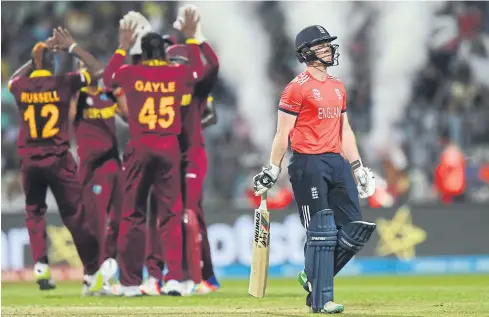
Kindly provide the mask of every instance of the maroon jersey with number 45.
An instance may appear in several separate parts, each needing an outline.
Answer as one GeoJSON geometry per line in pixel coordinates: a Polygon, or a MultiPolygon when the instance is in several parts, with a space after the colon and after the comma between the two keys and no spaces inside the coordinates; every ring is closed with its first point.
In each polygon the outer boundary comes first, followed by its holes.
{"type": "Polygon", "coordinates": [[[18,77],[9,82],[9,90],[13,95],[19,109],[21,120],[18,142],[19,156],[24,157],[43,156],[53,154],[60,154],[68,150],[70,146],[69,123],[69,112],[70,98],[80,89],[90,83],[91,79],[89,74],[85,71],[69,73],[55,77],[48,70],[36,70],[31,73],[30,77],[18,77]]]}
{"type": "Polygon", "coordinates": [[[113,80],[114,85],[122,88],[126,95],[128,107],[128,121],[131,137],[135,137],[145,134],[155,134],[163,136],[168,135],[178,135],[181,131],[180,103],[183,95],[188,90],[188,86],[193,84],[199,76],[197,72],[185,65],[168,65],[160,66],[138,65],[123,65],[115,74],[113,80]]]}

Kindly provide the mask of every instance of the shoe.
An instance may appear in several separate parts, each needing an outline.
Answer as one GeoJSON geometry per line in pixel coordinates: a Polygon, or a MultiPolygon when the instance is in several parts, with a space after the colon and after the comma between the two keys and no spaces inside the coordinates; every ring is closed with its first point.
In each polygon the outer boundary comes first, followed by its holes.
{"type": "Polygon", "coordinates": [[[309,310],[311,309],[312,305],[312,293],[308,293],[307,297],[306,298],[306,305],[309,310]]]}
{"type": "Polygon", "coordinates": [[[56,286],[51,274],[50,268],[49,268],[48,264],[40,263],[39,262],[35,264],[34,269],[34,274],[36,282],[39,286],[39,289],[43,291],[46,290],[51,290],[56,288],[56,286]]]}
{"type": "Polygon", "coordinates": [[[143,295],[154,296],[159,296],[161,291],[161,281],[155,278],[150,276],[144,283],[140,285],[140,289],[143,295]]]}
{"type": "Polygon", "coordinates": [[[338,314],[343,312],[344,310],[344,306],[340,304],[335,303],[331,301],[328,301],[321,310],[317,311],[317,312],[321,313],[332,314],[338,314]]]}
{"type": "Polygon", "coordinates": [[[94,276],[85,275],[84,278],[82,289],[82,296],[113,296],[112,287],[110,283],[104,283],[102,287],[99,291],[95,292],[91,292],[90,289],[90,285],[93,280],[94,280],[94,276]]]}
{"type": "Polygon", "coordinates": [[[297,279],[303,288],[308,294],[306,298],[306,305],[309,311],[319,313],[324,313],[331,314],[342,313],[344,310],[344,306],[340,304],[337,304],[331,301],[327,302],[321,310],[317,311],[312,311],[312,284],[308,281],[307,276],[304,270],[298,273],[297,279]]]}
{"type": "Polygon", "coordinates": [[[82,296],[86,297],[87,296],[91,296],[93,295],[91,291],[90,293],[90,284],[93,279],[93,276],[88,275],[84,275],[82,287],[82,296]]]}
{"type": "Polygon", "coordinates": [[[182,297],[183,296],[188,296],[193,295],[195,288],[196,285],[193,280],[189,280],[181,282],[183,289],[182,297]]]}
{"type": "Polygon", "coordinates": [[[118,283],[114,284],[112,284],[111,287],[111,293],[116,296],[122,296],[122,285],[118,283]]]}
{"type": "Polygon", "coordinates": [[[112,289],[112,285],[109,283],[104,283],[104,284],[101,290],[97,293],[95,293],[95,295],[102,296],[113,296],[116,294],[113,294],[112,289]]]}
{"type": "Polygon", "coordinates": [[[89,284],[89,292],[93,294],[99,292],[103,289],[104,285],[108,284],[110,280],[114,278],[117,272],[117,263],[115,259],[109,258],[103,262],[98,271],[88,280],[89,284]]]}
{"type": "Polygon", "coordinates": [[[297,277],[298,281],[305,291],[309,293],[311,290],[311,286],[309,282],[305,271],[303,269],[302,271],[298,273],[297,277]]]}
{"type": "Polygon", "coordinates": [[[175,280],[170,280],[165,283],[161,289],[161,293],[165,295],[172,296],[182,296],[185,292],[183,283],[180,282],[175,280]]]}
{"type": "Polygon", "coordinates": [[[120,284],[116,284],[112,286],[112,294],[117,295],[115,296],[135,297],[142,296],[143,294],[140,288],[140,286],[124,286],[120,284]]]}
{"type": "Polygon", "coordinates": [[[210,294],[208,293],[216,292],[221,286],[215,277],[214,275],[207,280],[203,281],[197,285],[196,286],[193,292],[199,295],[210,294]]]}

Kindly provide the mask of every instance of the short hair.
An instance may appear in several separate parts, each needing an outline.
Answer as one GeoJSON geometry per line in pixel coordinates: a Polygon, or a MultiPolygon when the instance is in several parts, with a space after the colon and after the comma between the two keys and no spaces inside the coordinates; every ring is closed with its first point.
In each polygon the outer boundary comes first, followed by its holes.
{"type": "Polygon", "coordinates": [[[157,33],[151,32],[142,37],[141,41],[142,55],[142,60],[155,59],[162,59],[166,58],[165,47],[165,42],[162,37],[162,36],[157,33]]]}

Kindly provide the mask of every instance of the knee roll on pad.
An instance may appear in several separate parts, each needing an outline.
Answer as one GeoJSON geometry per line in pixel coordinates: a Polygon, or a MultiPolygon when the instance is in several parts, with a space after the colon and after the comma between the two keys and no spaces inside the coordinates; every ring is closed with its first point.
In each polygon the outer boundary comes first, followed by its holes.
{"type": "Polygon", "coordinates": [[[341,228],[338,232],[337,246],[335,252],[335,257],[334,274],[336,275],[353,257],[356,254],[363,248],[365,244],[370,238],[376,227],[376,224],[362,221],[355,221],[349,223],[341,228]]]}
{"type": "Polygon", "coordinates": [[[317,312],[321,310],[328,301],[333,301],[334,254],[337,243],[337,231],[332,210],[326,209],[316,213],[311,219],[307,231],[307,235],[305,261],[305,269],[310,285],[310,290],[312,294],[312,310],[317,312]]]}

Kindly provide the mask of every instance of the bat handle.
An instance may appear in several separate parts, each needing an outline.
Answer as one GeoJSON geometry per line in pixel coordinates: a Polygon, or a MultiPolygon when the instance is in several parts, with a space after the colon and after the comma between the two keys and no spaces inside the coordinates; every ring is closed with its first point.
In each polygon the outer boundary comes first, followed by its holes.
{"type": "Polygon", "coordinates": [[[267,194],[266,192],[262,194],[261,197],[260,207],[258,208],[263,209],[267,209],[267,194]]]}

